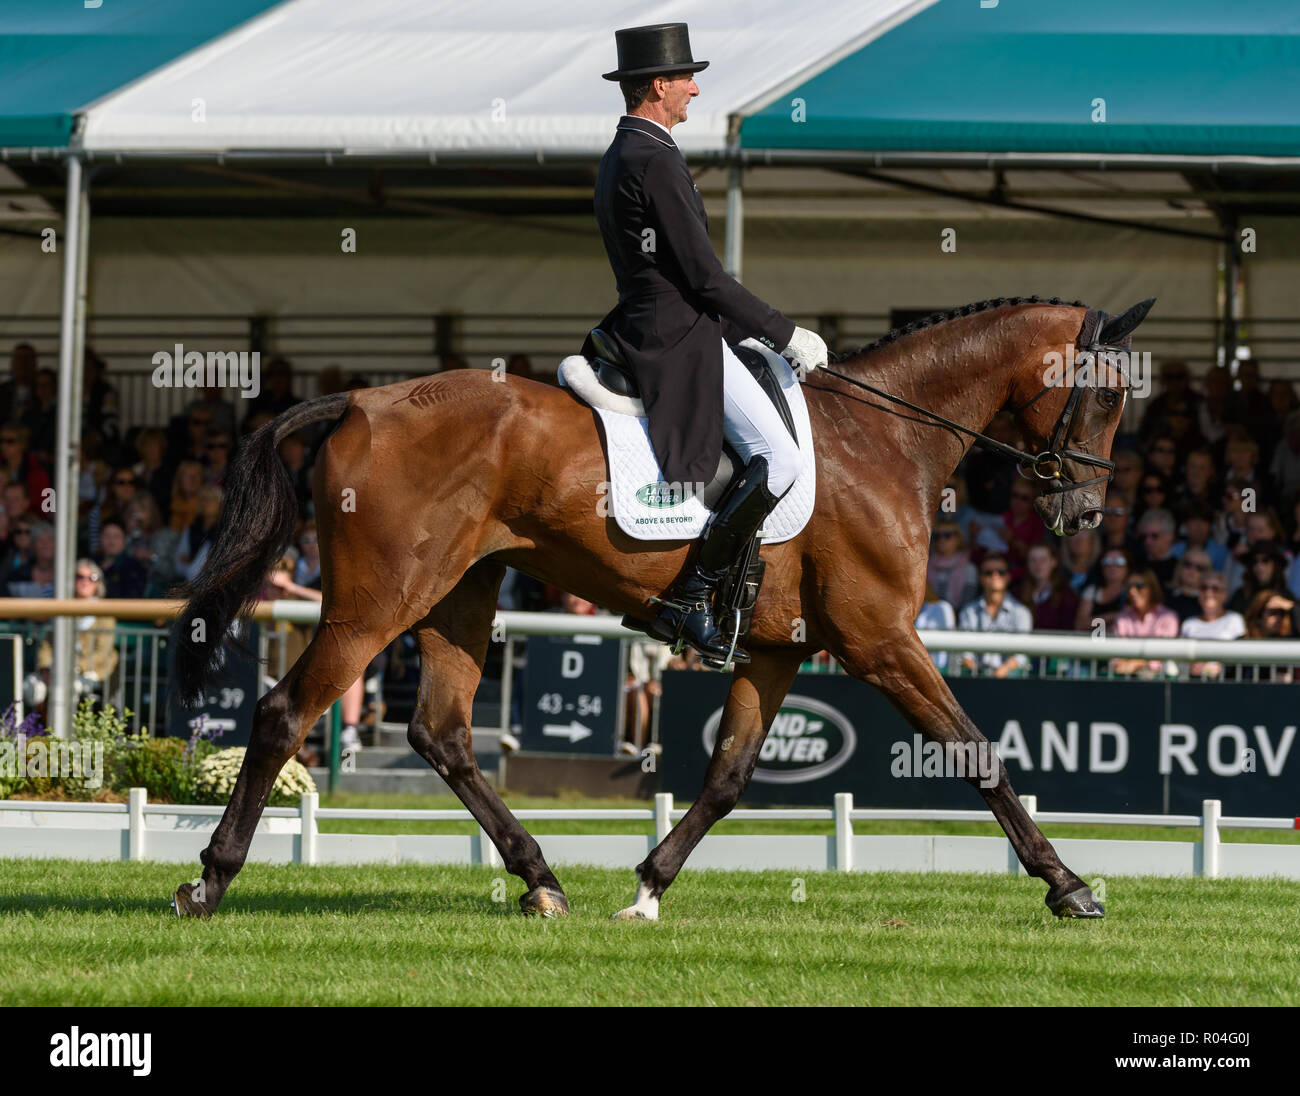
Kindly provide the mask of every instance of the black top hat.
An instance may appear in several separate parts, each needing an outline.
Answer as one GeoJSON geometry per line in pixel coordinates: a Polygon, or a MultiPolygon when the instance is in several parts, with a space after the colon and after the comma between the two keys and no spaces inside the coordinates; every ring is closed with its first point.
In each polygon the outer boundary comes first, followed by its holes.
{"type": "Polygon", "coordinates": [[[698,72],[708,67],[709,62],[692,60],[687,23],[667,23],[648,26],[615,30],[618,66],[615,71],[603,74],[604,79],[615,81],[627,78],[652,76],[678,72],[698,72]]]}

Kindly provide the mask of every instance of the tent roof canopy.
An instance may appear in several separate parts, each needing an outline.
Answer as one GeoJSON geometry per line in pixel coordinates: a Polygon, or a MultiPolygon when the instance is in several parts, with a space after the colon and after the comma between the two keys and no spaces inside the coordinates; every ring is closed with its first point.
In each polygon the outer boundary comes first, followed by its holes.
{"type": "Polygon", "coordinates": [[[972,152],[1106,156],[1300,157],[1300,10],[1292,0],[1255,0],[1245,5],[1212,0],[1097,0],[1083,5],[1039,0],[995,0],[989,8],[968,0],[941,0],[744,119],[740,143],[747,149],[972,152]],[[803,100],[802,118],[792,101],[803,100]]]}
{"type": "Polygon", "coordinates": [[[1234,7],[1217,0],[1182,0],[1172,16],[1165,0],[1098,0],[1085,6],[1025,0],[835,0],[813,0],[794,18],[787,0],[715,0],[696,6],[665,0],[593,8],[575,0],[539,7],[531,0],[501,0],[478,8],[451,0],[228,0],[217,6],[177,0],[113,0],[98,7],[62,6],[31,15],[29,0],[0,0],[0,148],[81,149],[96,159],[126,157],[495,161],[592,160],[603,152],[620,109],[618,90],[598,77],[614,63],[614,27],[687,18],[695,55],[711,61],[687,122],[673,132],[687,154],[720,160],[733,152],[736,120],[746,162],[879,163],[940,166],[1170,166],[1226,158],[1243,167],[1300,167],[1300,14],[1292,0],[1258,0],[1234,7]]]}
{"type": "Polygon", "coordinates": [[[0,0],[0,147],[42,148],[66,146],[73,134],[75,114],[87,104],[145,74],[272,5],[276,0],[222,0],[221,4],[160,4],[155,0],[115,0],[93,7],[89,4],[35,4],[28,0],[0,0]]]}
{"type": "Polygon", "coordinates": [[[617,87],[599,78],[615,61],[614,28],[688,18],[694,54],[713,63],[699,78],[701,94],[674,135],[688,153],[726,148],[729,121],[759,93],[796,83],[934,0],[814,0],[815,11],[794,15],[786,0],[713,0],[685,12],[676,0],[596,5],[568,0],[541,6],[530,0],[503,0],[476,6],[453,0],[292,0],[93,107],[87,114],[83,139],[86,150],[169,153],[324,151],[425,158],[442,152],[598,155],[607,147],[622,106],[617,87]],[[205,120],[195,123],[191,102],[203,99],[205,120]]]}

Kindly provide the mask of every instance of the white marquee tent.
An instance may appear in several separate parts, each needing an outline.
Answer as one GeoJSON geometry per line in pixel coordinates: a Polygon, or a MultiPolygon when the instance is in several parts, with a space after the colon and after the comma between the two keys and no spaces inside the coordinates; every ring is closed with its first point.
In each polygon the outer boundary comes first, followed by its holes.
{"type": "Polygon", "coordinates": [[[706,87],[678,139],[687,153],[725,150],[731,116],[751,113],[923,9],[935,0],[820,0],[797,6],[785,0],[734,0],[591,3],[500,0],[479,4],[442,0],[289,0],[89,107],[80,141],[87,150],[130,152],[296,151],[409,156],[510,153],[600,155],[621,109],[617,88],[597,76],[616,67],[612,28],[689,20],[693,54],[711,63],[706,87]],[[204,121],[195,121],[195,100],[202,100],[204,121]]]}

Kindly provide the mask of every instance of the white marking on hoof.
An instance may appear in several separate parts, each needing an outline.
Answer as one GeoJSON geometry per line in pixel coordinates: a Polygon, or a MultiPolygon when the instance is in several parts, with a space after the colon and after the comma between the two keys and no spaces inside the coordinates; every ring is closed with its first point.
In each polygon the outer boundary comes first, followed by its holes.
{"type": "Polygon", "coordinates": [[[646,884],[640,883],[633,905],[619,911],[613,915],[613,919],[620,920],[643,920],[656,921],[658,917],[659,899],[651,896],[649,888],[646,884]]]}

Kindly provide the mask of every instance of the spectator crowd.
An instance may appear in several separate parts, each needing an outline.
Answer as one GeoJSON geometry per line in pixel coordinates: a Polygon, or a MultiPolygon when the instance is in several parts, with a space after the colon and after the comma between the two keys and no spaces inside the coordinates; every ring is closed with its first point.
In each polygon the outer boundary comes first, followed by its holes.
{"type": "MultiPolygon", "coordinates": [[[[1156,393],[1146,400],[1136,432],[1117,436],[1112,456],[1116,464],[1100,528],[1062,539],[1049,532],[1034,510],[1036,486],[1001,455],[975,447],[949,481],[933,526],[920,627],[1012,632],[1075,631],[1100,635],[1217,638],[1300,636],[1295,590],[1300,587],[1300,402],[1290,381],[1262,381],[1258,362],[1245,360],[1234,377],[1222,366],[1210,367],[1194,382],[1186,362],[1165,361],[1156,393]]],[[[297,402],[291,363],[278,357],[266,364],[258,397],[247,401],[224,389],[199,389],[184,410],[164,423],[120,429],[116,394],[103,361],[86,351],[78,493],[78,567],[99,576],[94,588],[109,598],[165,597],[201,569],[221,517],[225,477],[239,445],[252,431],[297,402]]],[[[0,385],[0,576],[8,596],[53,596],[55,534],[50,512],[57,397],[56,372],[40,365],[35,349],[23,342],[10,352],[10,378],[0,385]]],[[[320,597],[320,570],[311,491],[312,462],[325,431],[317,428],[284,438],[279,449],[298,497],[300,523],[293,546],[269,578],[264,596],[320,597]]],[[[1022,674],[1029,663],[1024,655],[970,654],[934,657],[945,673],[1022,674]]],[[[562,608],[564,594],[511,571],[500,594],[502,608],[562,608]]],[[[321,394],[366,386],[365,379],[327,368],[318,377],[321,394]]],[[[986,429],[994,439],[1021,445],[1013,417],[1003,412],[986,429]]],[[[1160,663],[1114,659],[1110,672],[1143,676],[1161,672],[1160,663]]],[[[1199,674],[1230,677],[1234,668],[1205,662],[1192,668],[1199,674]]],[[[509,373],[532,376],[526,357],[510,358],[509,373]]]]}
{"type": "MultiPolygon", "coordinates": [[[[1134,433],[1117,435],[1112,454],[1116,467],[1099,529],[1060,539],[1050,532],[1033,509],[1037,487],[1001,455],[974,448],[950,481],[934,523],[927,570],[927,593],[917,626],[988,632],[1071,631],[1118,637],[1289,638],[1300,636],[1295,592],[1300,586],[1300,402],[1291,383],[1278,378],[1263,386],[1257,361],[1240,361],[1235,379],[1224,366],[1210,367],[1195,385],[1186,362],[1166,361],[1134,433]]],[[[971,654],[935,660],[946,672],[981,671],[1002,676],[1023,672],[1029,662],[1023,655],[971,654]]],[[[1177,671],[1174,666],[1141,659],[1114,659],[1107,668],[1111,674],[1145,676],[1177,671]]],[[[1005,412],[988,428],[990,436],[1019,446],[1016,423],[1005,412]]],[[[1236,676],[1237,668],[1198,662],[1190,668],[1194,676],[1236,676]]],[[[1291,668],[1258,671],[1264,679],[1291,681],[1291,668]]]]}

